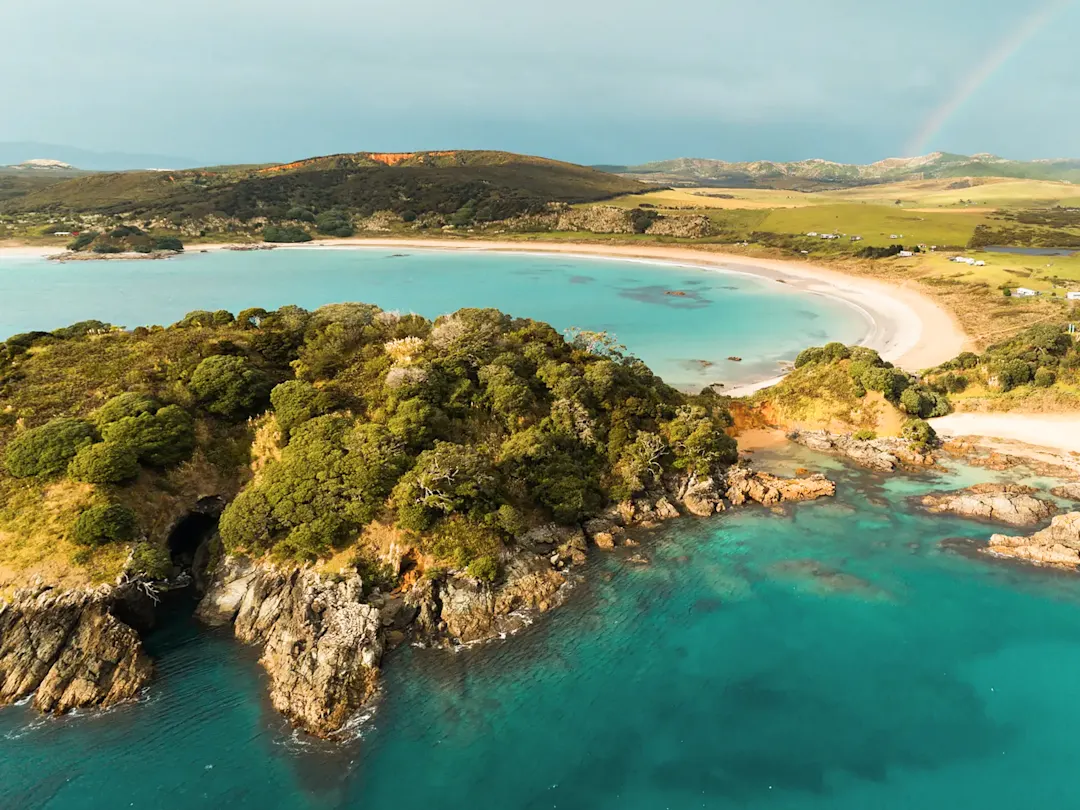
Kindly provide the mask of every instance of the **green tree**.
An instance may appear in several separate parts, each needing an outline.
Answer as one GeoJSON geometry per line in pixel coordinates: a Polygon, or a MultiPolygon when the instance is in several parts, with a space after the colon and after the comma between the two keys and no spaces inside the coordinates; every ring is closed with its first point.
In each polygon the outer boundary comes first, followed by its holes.
{"type": "Polygon", "coordinates": [[[203,360],[195,370],[188,385],[197,402],[211,413],[230,418],[239,418],[254,412],[265,404],[271,389],[270,381],[265,373],[251,365],[245,358],[231,355],[214,355],[203,360]]]}
{"type": "Polygon", "coordinates": [[[936,433],[932,427],[926,421],[917,418],[913,418],[906,421],[902,429],[902,436],[906,439],[914,444],[917,448],[924,450],[929,448],[937,439],[936,433]]]}
{"type": "Polygon", "coordinates": [[[1033,382],[1035,386],[1043,388],[1048,388],[1053,386],[1057,379],[1055,372],[1045,367],[1040,367],[1034,375],[1033,382]]]}
{"type": "Polygon", "coordinates": [[[134,450],[129,447],[106,441],[84,446],[72,459],[68,467],[68,476],[74,480],[97,484],[109,484],[121,482],[135,478],[139,472],[138,458],[134,450]]]}
{"type": "Polygon", "coordinates": [[[424,531],[432,527],[438,519],[455,513],[475,518],[499,508],[494,501],[497,482],[490,461],[473,448],[447,442],[437,441],[432,449],[421,454],[412,470],[404,475],[391,495],[398,511],[399,523],[405,528],[416,531],[424,531]]]}
{"type": "Polygon", "coordinates": [[[5,449],[5,465],[9,473],[16,478],[57,475],[65,471],[72,458],[83,448],[91,444],[97,437],[94,426],[85,420],[69,418],[57,418],[39,427],[27,430],[15,436],[5,449]]]}

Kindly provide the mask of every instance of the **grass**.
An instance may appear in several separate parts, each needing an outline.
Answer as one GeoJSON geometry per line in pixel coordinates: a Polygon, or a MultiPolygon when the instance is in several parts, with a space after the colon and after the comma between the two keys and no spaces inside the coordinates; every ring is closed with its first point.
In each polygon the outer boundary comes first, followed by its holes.
{"type": "Polygon", "coordinates": [[[772,210],[760,226],[760,230],[774,233],[803,234],[811,232],[844,234],[863,236],[863,245],[884,246],[896,243],[908,245],[923,244],[964,246],[972,238],[976,226],[985,221],[983,217],[966,214],[944,213],[920,213],[905,211],[900,208],[852,203],[844,203],[807,207],[772,210]]]}

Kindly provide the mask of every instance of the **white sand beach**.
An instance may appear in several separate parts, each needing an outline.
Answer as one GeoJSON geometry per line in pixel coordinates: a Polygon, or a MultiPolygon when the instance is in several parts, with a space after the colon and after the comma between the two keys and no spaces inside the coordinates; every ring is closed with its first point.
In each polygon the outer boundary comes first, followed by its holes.
{"type": "Polygon", "coordinates": [[[1059,453],[1080,453],[1080,413],[1066,414],[1012,413],[955,413],[929,421],[941,437],[990,437],[1017,442],[1050,450],[1059,453]]]}

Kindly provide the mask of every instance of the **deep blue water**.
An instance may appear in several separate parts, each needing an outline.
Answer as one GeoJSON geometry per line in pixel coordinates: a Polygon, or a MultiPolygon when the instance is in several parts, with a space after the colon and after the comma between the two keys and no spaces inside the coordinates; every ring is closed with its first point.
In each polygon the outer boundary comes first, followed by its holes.
{"type": "Polygon", "coordinates": [[[970,557],[939,547],[943,537],[985,538],[996,527],[913,512],[907,499],[921,491],[991,479],[997,474],[967,469],[932,477],[879,477],[794,447],[758,457],[758,465],[786,473],[799,464],[825,469],[841,483],[837,499],[771,511],[752,507],[706,520],[681,520],[653,533],[640,548],[652,561],[647,568],[629,564],[623,553],[597,554],[569,602],[512,639],[458,653],[405,648],[386,660],[384,697],[360,740],[339,746],[307,742],[290,733],[266,705],[264,680],[253,651],[187,622],[181,614],[147,641],[161,668],[144,701],[102,714],[43,720],[23,706],[0,711],[0,808],[382,808],[506,808],[844,810],[977,807],[983,810],[1080,806],[1074,751],[1080,708],[1071,691],[1080,670],[1080,583],[1071,575],[970,557]]]}
{"type": "Polygon", "coordinates": [[[699,388],[714,382],[738,383],[773,377],[803,348],[831,340],[855,343],[867,336],[869,324],[861,312],[830,297],[795,291],[782,284],[741,274],[640,262],[559,256],[366,249],[280,249],[275,251],[195,253],[166,261],[104,261],[60,263],[0,256],[0,337],[29,330],[49,330],[92,317],[127,327],[175,322],[191,310],[224,308],[236,312],[247,307],[295,304],[309,308],[340,301],[361,301],[433,318],[463,307],[495,307],[513,315],[544,320],[561,329],[572,327],[609,331],[672,385],[699,388]],[[685,296],[666,295],[666,291],[683,291],[685,296]]]}

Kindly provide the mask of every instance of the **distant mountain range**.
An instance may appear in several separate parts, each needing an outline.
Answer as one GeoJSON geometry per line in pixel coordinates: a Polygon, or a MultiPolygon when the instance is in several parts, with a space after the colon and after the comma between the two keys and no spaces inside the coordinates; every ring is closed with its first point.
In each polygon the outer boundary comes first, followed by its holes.
{"type": "Polygon", "coordinates": [[[34,160],[45,160],[61,162],[84,170],[101,171],[117,171],[159,168],[192,168],[198,165],[198,161],[176,156],[119,152],[102,152],[61,145],[37,142],[0,142],[0,166],[18,165],[34,160]]]}
{"type": "Polygon", "coordinates": [[[730,162],[709,159],[683,158],[634,166],[599,166],[595,168],[652,184],[684,186],[787,188],[807,191],[925,179],[973,177],[1004,177],[1080,183],[1080,159],[1064,159],[1015,161],[988,154],[964,155],[936,152],[922,157],[888,159],[866,165],[844,164],[818,159],[790,162],[730,162]]]}

